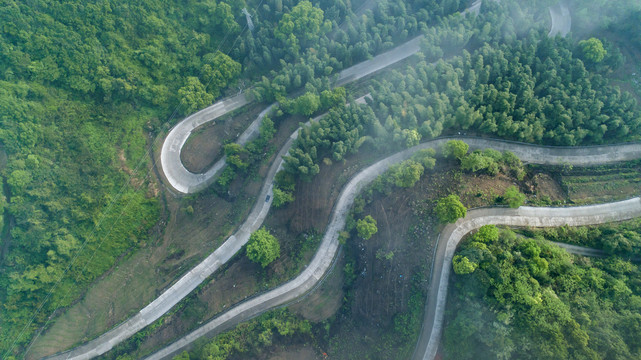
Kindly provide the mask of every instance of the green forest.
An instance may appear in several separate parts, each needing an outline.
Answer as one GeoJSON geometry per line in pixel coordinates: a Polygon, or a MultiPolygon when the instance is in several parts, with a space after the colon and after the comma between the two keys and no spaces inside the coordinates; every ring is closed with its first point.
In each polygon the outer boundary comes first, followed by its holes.
{"type": "MultiPolygon", "coordinates": [[[[521,238],[509,229],[499,230],[482,229],[460,245],[454,258],[454,275],[448,300],[447,321],[444,333],[444,357],[455,359],[632,359],[641,357],[641,289],[639,264],[614,256],[603,259],[574,256],[542,237],[521,238]]],[[[626,231],[624,226],[613,233],[620,234],[626,231]]]]}
{"type": "Polygon", "coordinates": [[[148,240],[150,230],[159,218],[158,190],[151,177],[148,151],[157,132],[165,121],[175,122],[180,116],[209,105],[240,73],[242,66],[224,53],[223,33],[233,37],[242,29],[233,14],[242,3],[190,2],[142,2],[103,1],[88,3],[77,1],[4,1],[0,11],[2,31],[0,37],[0,140],[8,162],[2,170],[6,200],[3,204],[5,231],[0,242],[0,354],[25,343],[56,309],[67,306],[82,296],[86,286],[112,266],[119,257],[148,240]]]}
{"type": "MultiPolygon", "coordinates": [[[[305,339],[311,334],[311,325],[307,320],[303,320],[285,310],[276,310],[244,323],[230,331],[217,336],[211,342],[204,342],[195,350],[188,352],[184,352],[173,358],[177,360],[223,360],[237,355],[255,356],[260,354],[260,350],[271,345],[275,341],[295,337],[305,339]]],[[[127,356],[122,360],[129,360],[127,356]]]]}
{"type": "MultiPolygon", "coordinates": [[[[415,146],[421,141],[463,130],[471,134],[492,136],[532,143],[568,146],[619,142],[638,139],[641,134],[641,110],[635,96],[612,85],[606,76],[622,65],[623,59],[618,49],[609,43],[598,64],[593,59],[590,48],[563,38],[547,38],[544,28],[538,27],[525,15],[520,19],[526,24],[531,24],[530,30],[522,34],[515,33],[514,23],[519,20],[505,16],[517,5],[507,2],[502,4],[490,3],[487,12],[473,18],[463,18],[457,15],[449,17],[426,32],[424,59],[403,70],[393,70],[381,80],[372,80],[366,105],[337,106],[317,123],[303,129],[287,159],[287,170],[294,175],[308,177],[317,173],[319,164],[326,158],[340,160],[347,154],[356,152],[364,144],[370,144],[376,151],[389,152],[415,146]],[[432,56],[434,44],[442,43],[456,44],[456,54],[444,60],[442,50],[432,56]],[[502,23],[508,31],[494,32],[489,24],[502,23]]],[[[593,42],[603,45],[600,39],[592,38],[593,42]]]]}
{"type": "MultiPolygon", "coordinates": [[[[485,3],[480,16],[462,16],[459,12],[470,4],[462,0],[435,0],[379,1],[375,9],[355,14],[356,6],[348,1],[238,0],[128,1],[104,0],[88,3],[79,1],[5,0],[0,9],[0,143],[7,160],[0,170],[3,180],[0,255],[0,353],[18,353],[40,328],[46,327],[51,315],[81,298],[88,285],[137,247],[153,240],[152,229],[162,214],[161,198],[153,172],[152,152],[165,130],[185,116],[223,97],[243,91],[258,102],[280,101],[280,115],[296,114],[310,116],[329,109],[329,115],[300,132],[274,194],[281,206],[294,199],[294,179],[309,179],[318,173],[321,162],[341,161],[364,146],[384,154],[416,145],[421,141],[462,130],[475,134],[550,145],[572,145],[610,143],[639,139],[641,112],[635,96],[614,86],[608,77],[624,65],[624,57],[616,44],[602,37],[546,38],[547,25],[539,21],[555,1],[542,0],[524,4],[514,0],[485,3]],[[396,70],[370,83],[368,105],[356,105],[352,98],[361,92],[332,87],[337,72],[423,34],[423,51],[409,68],[396,70]],[[255,29],[249,32],[242,8],[251,13],[255,29]]],[[[576,13],[576,28],[586,33],[592,26],[628,38],[630,46],[641,47],[641,8],[634,0],[625,0],[612,5],[602,0],[571,3],[576,13]]],[[[244,164],[241,160],[220,177],[225,185],[244,164]]],[[[263,140],[273,135],[275,121],[265,126],[263,140]]],[[[229,147],[231,156],[246,154],[229,147]]]]}
{"type": "Polygon", "coordinates": [[[567,243],[582,246],[603,250],[608,254],[624,258],[633,259],[638,258],[641,254],[641,220],[632,220],[618,224],[609,224],[598,226],[594,226],[572,227],[564,226],[556,228],[534,229],[527,229],[522,231],[525,235],[531,237],[540,236],[551,241],[567,243]]]}

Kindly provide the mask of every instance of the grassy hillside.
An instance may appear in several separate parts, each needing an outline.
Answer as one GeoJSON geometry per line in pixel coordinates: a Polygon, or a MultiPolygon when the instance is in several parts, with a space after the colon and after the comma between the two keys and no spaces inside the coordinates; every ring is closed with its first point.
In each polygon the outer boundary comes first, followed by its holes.
{"type": "Polygon", "coordinates": [[[104,1],[89,3],[74,1],[5,1],[0,10],[2,33],[0,37],[0,139],[8,160],[2,174],[5,184],[6,210],[4,220],[9,232],[3,239],[0,265],[0,354],[19,353],[19,348],[55,309],[69,305],[84,293],[85,286],[112,266],[118,257],[148,239],[149,230],[157,221],[159,213],[158,189],[152,181],[146,150],[157,126],[167,119],[208,105],[240,72],[242,66],[218,50],[224,35],[235,36],[242,30],[232,14],[243,3],[189,2],[162,2],[149,0],[136,2],[104,1]]]}

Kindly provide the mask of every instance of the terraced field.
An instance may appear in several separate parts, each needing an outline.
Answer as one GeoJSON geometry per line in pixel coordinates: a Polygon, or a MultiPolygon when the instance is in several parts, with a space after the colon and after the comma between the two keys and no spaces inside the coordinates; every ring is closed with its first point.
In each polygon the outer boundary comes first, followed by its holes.
{"type": "Polygon", "coordinates": [[[604,202],[624,199],[628,197],[630,193],[634,193],[641,183],[641,164],[637,161],[631,161],[608,166],[590,167],[577,167],[570,170],[566,169],[561,171],[560,181],[563,187],[567,192],[569,199],[578,204],[584,204],[604,202]]]}

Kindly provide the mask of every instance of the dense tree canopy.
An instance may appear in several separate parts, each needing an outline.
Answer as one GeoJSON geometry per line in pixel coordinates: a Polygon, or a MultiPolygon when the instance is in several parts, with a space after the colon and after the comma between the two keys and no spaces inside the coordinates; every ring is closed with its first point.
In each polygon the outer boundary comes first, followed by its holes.
{"type": "Polygon", "coordinates": [[[550,240],[601,249],[611,254],[626,258],[631,258],[641,255],[641,220],[634,220],[623,223],[617,224],[607,224],[598,226],[570,227],[565,226],[556,228],[548,228],[534,231],[534,230],[525,233],[531,236],[542,236],[550,240]]]}
{"type": "MultiPolygon", "coordinates": [[[[140,1],[133,3],[109,0],[94,3],[74,1],[29,3],[10,1],[0,11],[3,27],[0,43],[0,138],[9,161],[2,173],[7,185],[5,223],[11,218],[11,245],[1,262],[0,295],[0,337],[0,351],[12,342],[81,247],[88,251],[79,254],[78,265],[73,267],[26,333],[31,333],[56,307],[68,305],[81,296],[85,286],[114,264],[116,258],[145,239],[159,212],[154,189],[143,180],[146,135],[154,136],[162,125],[160,119],[178,120],[171,114],[188,114],[212,103],[240,76],[258,80],[251,91],[259,102],[281,99],[289,92],[300,89],[303,96],[293,101],[292,113],[307,115],[332,107],[328,116],[303,130],[284,164],[288,174],[308,178],[318,173],[322,159],[340,161],[363,146],[386,152],[409,147],[457,128],[530,142],[563,145],[611,142],[638,138],[641,117],[635,100],[599,74],[620,65],[620,53],[603,39],[602,46],[580,47],[565,39],[546,39],[545,31],[533,25],[540,13],[525,10],[527,5],[515,1],[485,2],[480,16],[452,15],[469,3],[461,0],[378,1],[376,7],[355,16],[348,3],[340,0],[307,1],[273,0],[256,7],[241,1],[140,1]],[[424,59],[403,72],[395,71],[385,80],[374,82],[368,106],[345,105],[345,90],[331,89],[331,76],[346,67],[394,46],[420,33],[425,33],[424,59]],[[240,8],[248,7],[256,26],[253,32],[241,32],[240,8]],[[589,66],[587,59],[598,60],[599,67],[589,66]],[[448,60],[431,63],[446,54],[448,60]]],[[[638,43],[638,21],[616,23],[613,19],[630,8],[630,18],[641,18],[638,1],[625,0],[612,4],[594,0],[575,4],[579,27],[590,14],[638,43]]],[[[274,123],[261,129],[261,138],[242,150],[230,148],[230,165],[216,182],[222,189],[259,157],[274,132],[274,123]]],[[[422,172],[434,166],[433,155],[411,160],[394,169],[394,186],[411,186],[422,172]]],[[[485,151],[462,158],[468,170],[493,172],[498,161],[485,151]]],[[[274,188],[275,205],[293,201],[293,184],[274,188]]],[[[544,9],[552,0],[533,1],[532,6],[544,9]]],[[[623,248],[637,240],[627,235],[619,242],[623,248]]]]}
{"type": "Polygon", "coordinates": [[[24,353],[20,347],[56,308],[70,305],[84,293],[86,286],[110,268],[125,251],[131,251],[146,240],[159,215],[157,188],[147,180],[147,139],[155,136],[157,127],[174,112],[186,114],[211,104],[240,74],[240,64],[224,53],[228,50],[219,46],[224,35],[235,36],[241,29],[235,18],[240,2],[194,1],[149,1],[126,2],[114,0],[86,2],[74,1],[34,3],[8,1],[0,8],[0,21],[3,25],[0,44],[0,140],[8,161],[1,174],[7,181],[5,223],[11,223],[8,233],[2,236],[0,268],[0,354],[16,341],[15,354],[24,353]]]}
{"type": "Polygon", "coordinates": [[[293,7],[291,12],[283,15],[274,31],[274,35],[278,38],[288,43],[291,48],[297,48],[299,43],[308,44],[311,39],[316,39],[331,29],[331,22],[324,20],[324,14],[323,10],[313,6],[310,1],[304,0],[293,7]]]}
{"type": "Polygon", "coordinates": [[[456,274],[452,280],[452,291],[448,297],[448,308],[452,311],[444,332],[445,355],[449,358],[470,359],[629,359],[639,356],[639,312],[641,289],[635,279],[641,274],[639,266],[617,258],[593,259],[572,256],[557,246],[544,241],[518,237],[510,231],[504,230],[496,241],[480,243],[475,237],[459,245],[453,266],[456,274]]]}
{"type": "Polygon", "coordinates": [[[206,107],[212,103],[214,96],[206,91],[205,87],[197,77],[187,77],[185,85],[178,90],[178,93],[181,99],[181,105],[183,105],[183,114],[190,114],[198,110],[206,107]]]}

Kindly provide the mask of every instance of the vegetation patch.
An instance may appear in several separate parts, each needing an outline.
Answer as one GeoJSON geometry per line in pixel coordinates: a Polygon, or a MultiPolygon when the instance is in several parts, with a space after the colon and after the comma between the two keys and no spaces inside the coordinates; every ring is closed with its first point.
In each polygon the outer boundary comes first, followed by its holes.
{"type": "Polygon", "coordinates": [[[641,275],[639,266],[619,258],[595,259],[571,256],[563,249],[540,238],[519,238],[511,230],[502,230],[499,236],[490,238],[480,234],[484,228],[459,245],[454,262],[455,274],[451,280],[444,340],[444,357],[461,359],[568,359],[583,358],[596,359],[611,358],[618,359],[633,358],[639,351],[638,333],[641,318],[638,314],[641,305],[640,288],[634,279],[641,275]]]}

